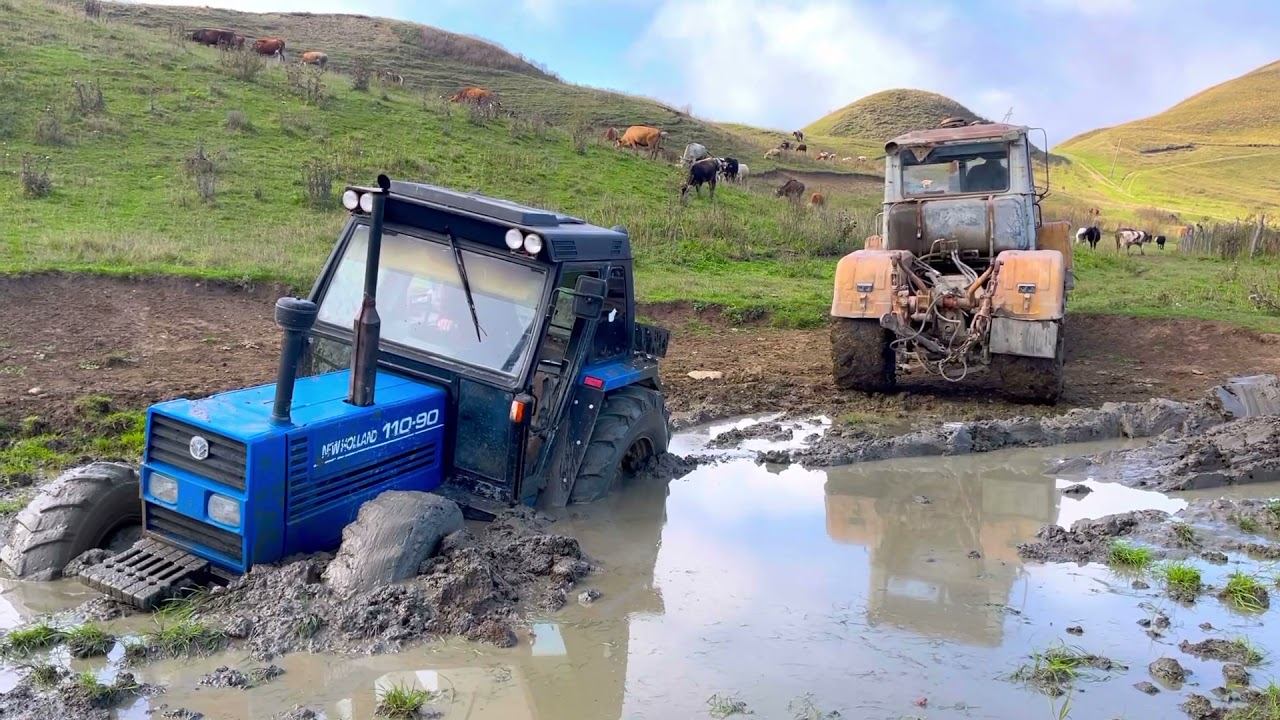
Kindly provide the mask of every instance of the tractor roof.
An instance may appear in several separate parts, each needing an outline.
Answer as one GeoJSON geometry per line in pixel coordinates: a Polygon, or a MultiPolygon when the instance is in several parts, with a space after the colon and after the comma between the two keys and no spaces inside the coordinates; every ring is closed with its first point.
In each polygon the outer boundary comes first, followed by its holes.
{"type": "Polygon", "coordinates": [[[475,193],[464,193],[424,183],[392,181],[386,210],[388,221],[441,232],[450,227],[460,237],[505,249],[504,236],[511,227],[543,236],[547,253],[551,262],[631,259],[629,236],[622,227],[608,229],[593,225],[577,218],[475,193]]]}
{"type": "Polygon", "coordinates": [[[1024,126],[995,123],[981,123],[963,126],[911,131],[895,138],[886,143],[885,150],[887,154],[892,154],[900,147],[943,144],[950,142],[992,139],[1004,139],[1011,140],[1026,134],[1029,129],[1024,126]]]}

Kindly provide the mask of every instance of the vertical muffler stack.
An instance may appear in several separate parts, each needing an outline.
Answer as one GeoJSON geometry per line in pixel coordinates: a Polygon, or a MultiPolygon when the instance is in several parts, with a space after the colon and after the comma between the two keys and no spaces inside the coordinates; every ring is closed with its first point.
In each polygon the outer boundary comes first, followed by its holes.
{"type": "MultiPolygon", "coordinates": [[[[373,405],[380,336],[380,319],[376,306],[376,294],[385,208],[385,199],[390,187],[390,179],[385,175],[379,175],[377,179],[378,187],[372,189],[362,188],[357,191],[367,194],[372,202],[368,210],[371,216],[366,259],[363,298],[361,308],[354,322],[354,337],[348,402],[354,406],[365,407],[373,405]]],[[[361,199],[363,205],[364,194],[361,199]]]]}
{"type": "Polygon", "coordinates": [[[282,296],[275,305],[275,320],[282,330],[283,334],[272,416],[272,421],[279,424],[291,424],[291,405],[299,362],[306,347],[307,337],[317,318],[318,308],[316,304],[308,300],[282,296]]]}

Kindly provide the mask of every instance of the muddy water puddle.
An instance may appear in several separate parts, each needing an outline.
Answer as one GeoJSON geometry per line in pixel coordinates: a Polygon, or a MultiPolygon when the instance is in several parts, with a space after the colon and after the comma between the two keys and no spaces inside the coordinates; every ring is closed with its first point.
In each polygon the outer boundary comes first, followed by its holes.
{"type": "MultiPolygon", "coordinates": [[[[734,449],[676,482],[639,482],[601,504],[572,509],[553,528],[576,537],[603,568],[580,586],[600,591],[598,600],[533,619],[531,631],[510,651],[455,641],[423,645],[399,654],[370,657],[295,654],[274,660],[287,673],[253,690],[200,687],[199,678],[222,664],[246,670],[263,664],[238,653],[142,666],[139,678],[168,688],[161,696],[137,700],[117,714],[123,718],[163,717],[162,710],[185,706],[210,718],[268,718],[302,703],[333,719],[373,718],[379,694],[392,687],[416,687],[437,692],[433,706],[446,718],[585,719],[710,717],[710,697],[741,701],[760,718],[825,717],[811,713],[838,711],[843,718],[1054,718],[1067,702],[1071,718],[1183,717],[1177,706],[1190,691],[1205,694],[1222,683],[1221,662],[1202,662],[1177,650],[1178,641],[1247,636],[1265,651],[1280,652],[1273,612],[1239,615],[1208,594],[1189,607],[1164,598],[1157,588],[1134,590],[1131,577],[1097,566],[1023,564],[1015,548],[1044,525],[1144,508],[1178,511],[1186,504],[1179,498],[1083,480],[1093,491],[1081,497],[1065,497],[1060,489],[1075,482],[1043,473],[1053,459],[1118,447],[1113,443],[854,465],[822,471],[760,466],[734,449]],[[1051,699],[1008,678],[1031,654],[1061,644],[1111,658],[1128,670],[1088,671],[1063,698],[1051,699]],[[1131,686],[1150,679],[1147,664],[1165,655],[1191,669],[1187,688],[1147,696],[1131,686]],[[1163,611],[1172,623],[1163,637],[1150,637],[1138,622],[1163,611]]],[[[70,583],[37,586],[8,582],[0,587],[0,619],[6,624],[73,605],[87,592],[70,583]]],[[[676,450],[697,453],[735,424],[680,436],[676,450]]],[[[1207,582],[1218,585],[1234,567],[1201,564],[1207,582]]],[[[1255,669],[1255,684],[1265,685],[1274,667],[1255,669]]],[[[109,674],[115,664],[99,662],[84,666],[109,674]]],[[[812,420],[805,435],[821,432],[826,423],[812,420]]],[[[757,438],[743,442],[784,444],[795,441],[757,438]]]]}

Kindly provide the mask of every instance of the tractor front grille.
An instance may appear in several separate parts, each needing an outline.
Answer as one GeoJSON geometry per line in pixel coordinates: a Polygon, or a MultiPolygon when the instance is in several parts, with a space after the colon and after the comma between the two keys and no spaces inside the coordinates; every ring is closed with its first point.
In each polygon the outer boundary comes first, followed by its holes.
{"type": "Polygon", "coordinates": [[[241,563],[243,557],[241,536],[174,511],[149,503],[145,503],[145,529],[175,542],[181,546],[189,548],[196,544],[206,547],[224,556],[233,563],[241,563]]]}
{"type": "Polygon", "coordinates": [[[151,462],[162,462],[225,485],[242,490],[246,487],[246,472],[247,454],[245,445],[238,441],[195,427],[160,414],[153,414],[151,420],[150,431],[147,441],[147,456],[151,462]],[[190,450],[192,438],[198,435],[208,442],[208,456],[201,461],[193,457],[190,450]]]}

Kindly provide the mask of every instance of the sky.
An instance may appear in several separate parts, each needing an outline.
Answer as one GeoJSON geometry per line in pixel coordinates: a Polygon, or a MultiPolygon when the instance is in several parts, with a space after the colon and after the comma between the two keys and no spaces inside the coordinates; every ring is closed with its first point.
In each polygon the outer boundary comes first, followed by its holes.
{"type": "Polygon", "coordinates": [[[986,117],[1046,128],[1051,146],[1081,132],[1155,114],[1202,89],[1280,58],[1280,3],[1273,0],[911,0],[427,0],[200,0],[200,4],[254,11],[353,12],[409,20],[488,39],[545,66],[569,82],[650,96],[704,118],[791,130],[872,92],[897,87],[912,87],[943,93],[986,117]]]}

